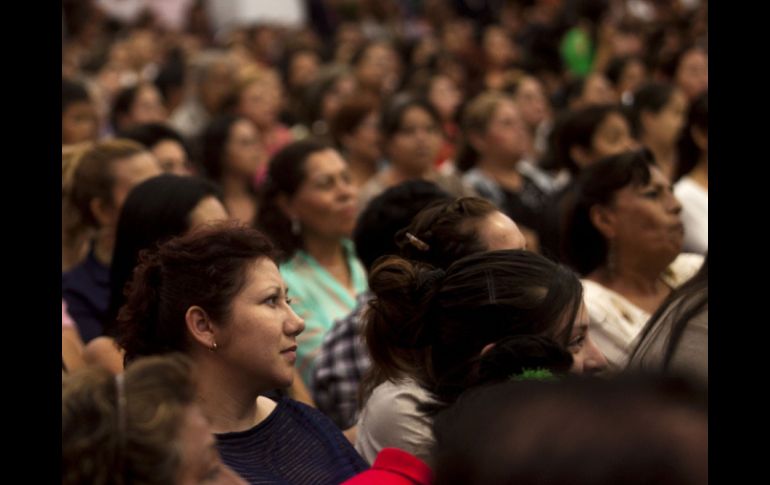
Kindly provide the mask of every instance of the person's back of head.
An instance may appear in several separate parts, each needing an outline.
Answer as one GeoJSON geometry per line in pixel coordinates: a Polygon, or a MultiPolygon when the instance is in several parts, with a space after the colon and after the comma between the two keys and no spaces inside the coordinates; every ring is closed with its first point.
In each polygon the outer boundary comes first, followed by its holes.
{"type": "Polygon", "coordinates": [[[390,188],[372,200],[358,218],[353,235],[357,255],[367,270],[371,270],[374,263],[381,256],[392,254],[399,254],[400,250],[396,242],[396,234],[410,223],[421,210],[435,202],[450,199],[449,195],[433,183],[422,180],[411,180],[390,188]]]}
{"type": "Polygon", "coordinates": [[[62,383],[62,484],[69,485],[88,483],[98,485],[115,483],[132,484],[167,484],[176,483],[182,459],[179,443],[179,437],[187,409],[194,403],[194,387],[191,362],[181,355],[162,357],[153,357],[138,361],[123,374],[115,376],[100,367],[89,367],[65,377],[62,383]]]}
{"type": "Polygon", "coordinates": [[[394,257],[378,262],[370,275],[369,284],[374,297],[367,312],[364,333],[373,362],[384,378],[392,380],[403,374],[411,375],[443,403],[450,403],[466,388],[503,378],[526,367],[543,367],[566,373],[574,363],[567,346],[582,298],[582,288],[576,275],[570,270],[534,253],[523,250],[499,250],[476,253],[458,260],[444,270],[394,257]]]}
{"type": "Polygon", "coordinates": [[[134,188],[127,197],[118,220],[113,258],[110,270],[110,304],[105,329],[109,330],[113,324],[120,308],[125,301],[124,288],[138,262],[138,256],[141,250],[154,248],[174,236],[180,235],[191,229],[194,222],[192,212],[205,197],[213,197],[221,201],[221,191],[214,183],[202,178],[164,174],[147,180],[134,188]]]}
{"type": "Polygon", "coordinates": [[[568,380],[559,382],[510,381],[470,391],[459,398],[453,406],[437,416],[433,428],[436,441],[433,451],[435,485],[491,485],[506,484],[571,485],[650,484],[691,485],[708,483],[708,419],[705,393],[685,381],[674,379],[661,380],[628,376],[621,380],[568,380]]]}
{"type": "Polygon", "coordinates": [[[492,203],[479,197],[462,197],[458,198],[435,201],[417,214],[407,226],[396,234],[396,243],[400,249],[400,255],[408,259],[425,263],[440,268],[446,268],[455,261],[461,258],[487,249],[479,234],[478,226],[482,219],[500,210],[492,203]]]}

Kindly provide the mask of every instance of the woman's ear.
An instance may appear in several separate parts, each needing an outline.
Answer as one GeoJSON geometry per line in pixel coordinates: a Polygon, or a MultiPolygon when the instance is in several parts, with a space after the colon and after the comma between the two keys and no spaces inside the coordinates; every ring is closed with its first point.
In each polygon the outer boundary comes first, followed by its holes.
{"type": "Polygon", "coordinates": [[[575,163],[579,168],[584,169],[588,167],[593,162],[592,158],[587,150],[580,146],[577,145],[570,147],[569,152],[570,157],[575,163]]]}
{"type": "Polygon", "coordinates": [[[596,204],[589,209],[589,216],[592,223],[601,234],[607,239],[613,239],[616,235],[615,225],[616,219],[615,213],[610,208],[596,204]]]}
{"type": "Polygon", "coordinates": [[[641,129],[640,138],[642,134],[647,133],[649,125],[655,121],[654,119],[657,115],[653,112],[648,110],[643,110],[639,115],[639,121],[641,129]]]}
{"type": "Polygon", "coordinates": [[[94,217],[102,228],[114,225],[117,225],[117,212],[111,203],[101,198],[92,198],[89,203],[89,207],[94,217]]]}
{"type": "Polygon", "coordinates": [[[480,353],[480,356],[483,356],[493,348],[495,347],[496,343],[494,342],[488,344],[483,347],[480,353]]]}
{"type": "Polygon", "coordinates": [[[208,349],[216,348],[215,327],[212,321],[204,309],[195,305],[188,308],[185,314],[185,321],[187,329],[195,342],[208,349]]]}
{"type": "Polygon", "coordinates": [[[286,194],[281,193],[277,195],[276,199],[276,203],[278,207],[282,212],[287,219],[293,220],[297,218],[296,212],[293,208],[293,204],[291,202],[289,198],[286,194]]]}

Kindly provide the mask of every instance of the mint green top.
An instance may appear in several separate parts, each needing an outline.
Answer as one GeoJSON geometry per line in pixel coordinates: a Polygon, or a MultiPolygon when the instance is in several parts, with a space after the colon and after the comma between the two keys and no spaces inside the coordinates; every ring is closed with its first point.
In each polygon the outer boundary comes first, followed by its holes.
{"type": "MultiPolygon", "coordinates": [[[[355,308],[356,300],[340,283],[307,252],[299,249],[290,260],[280,266],[280,271],[289,291],[289,296],[293,299],[292,308],[305,322],[305,329],[298,337],[297,368],[305,384],[310,387],[314,361],[318,354],[324,337],[332,327],[335,320],[344,317],[355,308]]],[[[348,266],[351,271],[352,284],[356,295],[367,290],[367,279],[365,269],[355,255],[352,242],[344,239],[343,244],[348,266]]]]}

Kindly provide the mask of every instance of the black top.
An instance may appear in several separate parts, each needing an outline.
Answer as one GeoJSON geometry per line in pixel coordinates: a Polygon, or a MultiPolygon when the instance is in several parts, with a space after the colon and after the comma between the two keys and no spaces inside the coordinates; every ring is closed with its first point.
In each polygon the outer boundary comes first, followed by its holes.
{"type": "Polygon", "coordinates": [[[218,448],[224,462],[251,484],[338,484],[365,470],[369,467],[331,420],[317,410],[297,401],[285,398],[278,401],[276,408],[265,420],[249,430],[216,435],[218,448]]]}

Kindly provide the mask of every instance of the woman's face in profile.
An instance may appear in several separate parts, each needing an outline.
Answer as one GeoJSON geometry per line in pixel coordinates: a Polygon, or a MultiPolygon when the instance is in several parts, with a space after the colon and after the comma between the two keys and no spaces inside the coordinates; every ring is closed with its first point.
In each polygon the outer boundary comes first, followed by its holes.
{"type": "Polygon", "coordinates": [[[616,192],[614,199],[607,211],[610,236],[621,250],[650,259],[670,262],[681,252],[683,240],[683,227],[680,216],[681,205],[674,195],[670,181],[658,168],[653,166],[650,170],[650,180],[647,184],[637,186],[629,185],[616,192]]]}
{"type": "Polygon", "coordinates": [[[567,350],[572,354],[573,360],[573,364],[570,372],[576,374],[592,374],[602,371],[607,365],[607,361],[603,354],[596,346],[591,338],[589,331],[589,319],[585,304],[581,302],[580,308],[578,311],[567,346],[567,350]]]}

